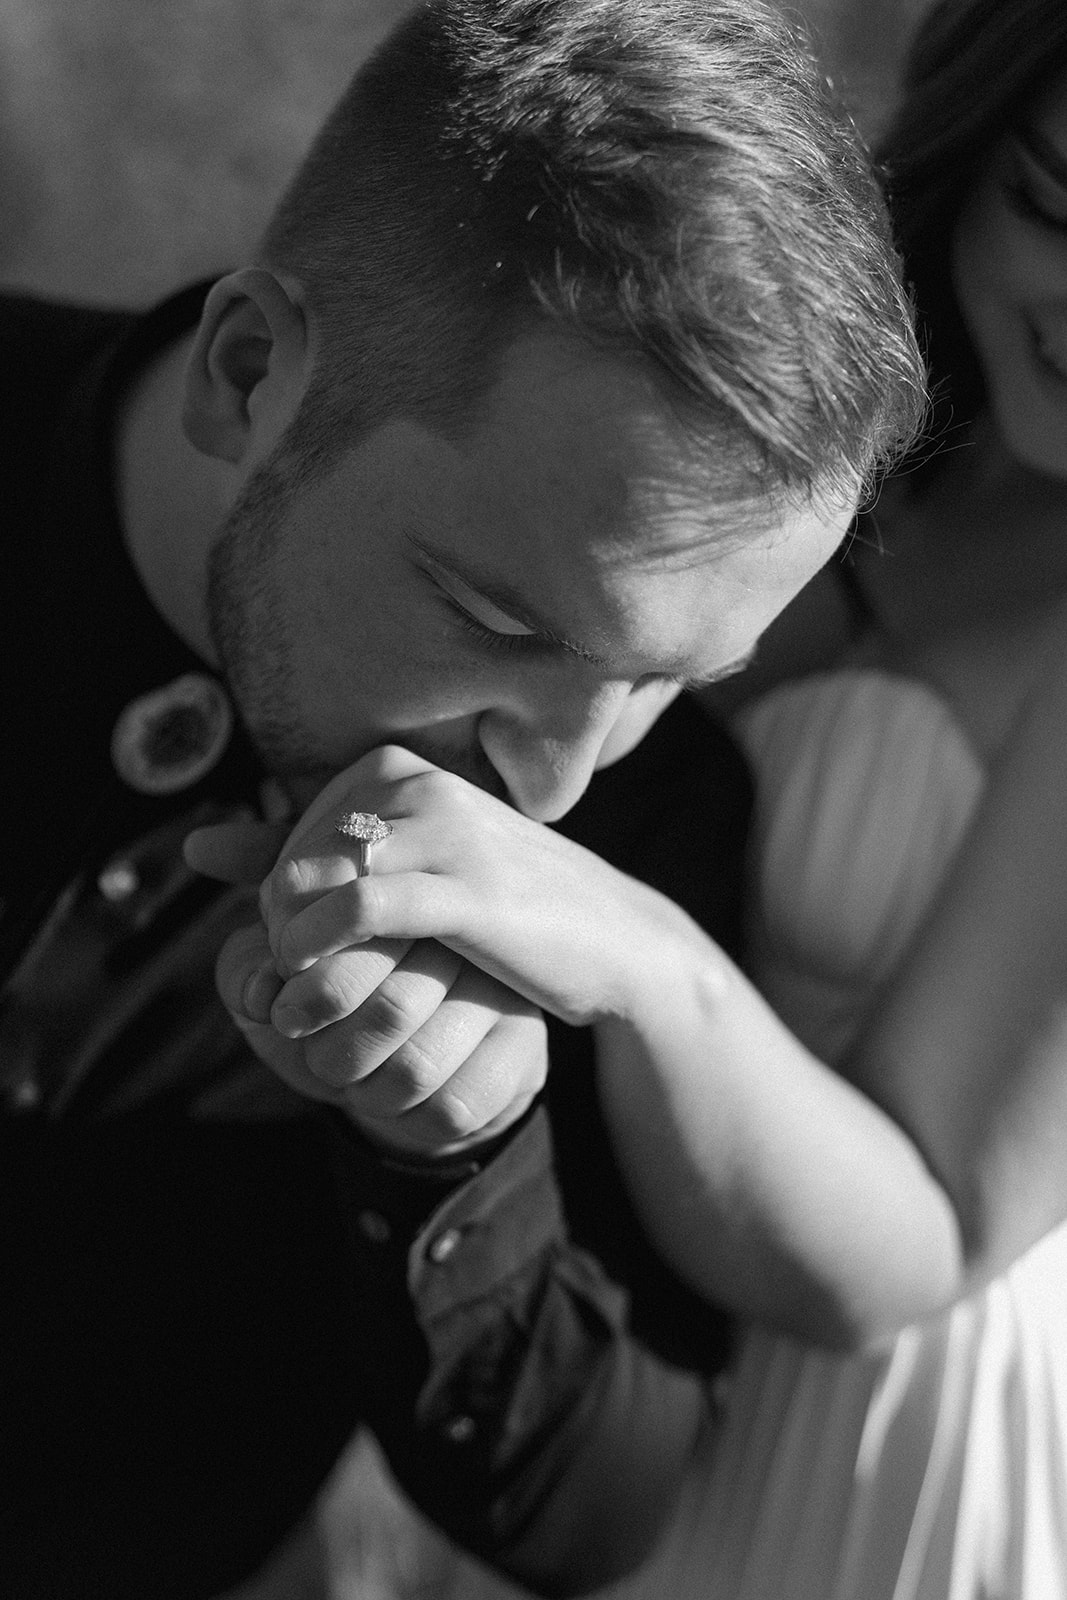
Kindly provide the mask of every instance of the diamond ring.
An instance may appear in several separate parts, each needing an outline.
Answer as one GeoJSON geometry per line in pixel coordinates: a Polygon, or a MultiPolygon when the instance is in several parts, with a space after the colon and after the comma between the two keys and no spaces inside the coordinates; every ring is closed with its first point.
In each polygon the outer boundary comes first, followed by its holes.
{"type": "Polygon", "coordinates": [[[359,847],[357,863],[357,877],[369,875],[371,848],[391,835],[393,831],[391,823],[380,818],[377,814],[354,811],[343,814],[336,822],[335,831],[355,841],[359,847]]]}

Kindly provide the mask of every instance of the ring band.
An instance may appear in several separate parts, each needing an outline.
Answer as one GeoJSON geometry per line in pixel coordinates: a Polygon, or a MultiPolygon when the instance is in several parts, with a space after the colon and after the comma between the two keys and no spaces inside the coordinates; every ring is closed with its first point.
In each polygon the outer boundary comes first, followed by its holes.
{"type": "Polygon", "coordinates": [[[367,876],[370,870],[370,858],[372,847],[391,835],[393,831],[391,823],[380,818],[377,814],[354,811],[340,816],[335,825],[335,831],[356,842],[359,847],[357,862],[357,877],[367,876]]]}

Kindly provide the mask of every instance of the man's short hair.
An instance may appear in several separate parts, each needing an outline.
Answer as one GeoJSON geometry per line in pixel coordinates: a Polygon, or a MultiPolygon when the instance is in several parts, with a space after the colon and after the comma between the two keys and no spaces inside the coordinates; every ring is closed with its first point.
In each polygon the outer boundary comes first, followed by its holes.
{"type": "Polygon", "coordinates": [[[923,376],[882,199],[856,137],[799,40],[777,11],[758,0],[427,0],[355,75],[278,208],[261,247],[264,264],[293,273],[304,285],[318,343],[314,376],[290,441],[309,467],[324,463],[389,416],[406,413],[445,430],[493,381],[503,348],[534,318],[548,319],[605,349],[646,355],[681,413],[722,460],[722,474],[799,494],[854,492],[909,443],[923,408],[923,376]]]}

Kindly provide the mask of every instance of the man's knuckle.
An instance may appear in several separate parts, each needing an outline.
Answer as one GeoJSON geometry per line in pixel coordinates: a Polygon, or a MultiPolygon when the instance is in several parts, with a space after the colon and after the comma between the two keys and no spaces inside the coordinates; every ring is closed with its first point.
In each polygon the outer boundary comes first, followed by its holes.
{"type": "Polygon", "coordinates": [[[443,1089],[420,1109],[431,1137],[442,1142],[468,1137],[478,1131],[485,1121],[461,1096],[443,1089]]]}
{"type": "Polygon", "coordinates": [[[274,946],[277,959],[287,972],[293,973],[299,970],[303,953],[300,947],[300,941],[291,923],[287,923],[275,937],[274,946]]]}
{"type": "Polygon", "coordinates": [[[396,1087],[398,1094],[410,1105],[418,1104],[427,1098],[439,1088],[445,1067],[431,1056],[416,1040],[408,1039],[389,1056],[389,1074],[396,1087]]]}
{"type": "Polygon", "coordinates": [[[322,987],[322,995],[325,1002],[330,1008],[348,1012],[358,1003],[360,991],[353,977],[343,963],[333,963],[327,970],[324,976],[322,987]]]}
{"type": "Polygon", "coordinates": [[[402,988],[386,979],[360,1008],[360,1026],[363,1033],[383,1041],[406,1038],[418,1024],[418,1018],[412,1007],[410,996],[404,993],[402,988]]]}
{"type": "Polygon", "coordinates": [[[304,1060],[309,1071],[317,1080],[334,1088],[340,1088],[355,1082],[362,1074],[350,1046],[342,1047],[327,1033],[313,1035],[304,1042],[304,1060]]]}

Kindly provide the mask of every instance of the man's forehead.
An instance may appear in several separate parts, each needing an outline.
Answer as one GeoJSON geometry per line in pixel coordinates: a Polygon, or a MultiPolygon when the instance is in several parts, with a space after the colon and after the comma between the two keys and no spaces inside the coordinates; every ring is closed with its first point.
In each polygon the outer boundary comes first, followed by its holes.
{"type": "Polygon", "coordinates": [[[448,437],[399,417],[383,427],[361,455],[372,475],[358,486],[366,503],[371,494],[407,537],[409,554],[447,567],[512,617],[603,669],[627,676],[640,672],[703,672],[710,653],[749,648],[752,618],[762,627],[822,563],[843,534],[848,515],[788,504],[781,493],[759,492],[744,471],[719,470],[714,441],[702,441],[681,422],[644,366],[576,348],[579,341],[543,336],[510,352],[499,381],[482,400],[476,427],[448,437]]]}
{"type": "MultiPolygon", "coordinates": [[[[637,488],[653,503],[697,492],[706,500],[709,473],[722,452],[729,426],[688,417],[652,358],[635,349],[602,349],[577,334],[547,323],[525,330],[503,350],[494,381],[467,413],[466,448],[490,461],[509,457],[519,469],[534,462],[539,473],[551,473],[588,493],[591,479],[598,479],[597,493],[629,497],[637,488]]],[[[732,473],[745,452],[731,435],[730,468],[732,473]]]]}
{"type": "Polygon", "coordinates": [[[578,336],[542,327],[514,341],[503,356],[496,381],[467,418],[471,424],[459,447],[472,483],[478,483],[520,520],[546,514],[571,525],[568,536],[575,551],[588,544],[602,560],[614,540],[611,558],[621,565],[657,564],[700,565],[743,543],[773,544],[812,511],[802,490],[791,496],[780,483],[768,481],[766,467],[752,443],[735,422],[695,410],[643,353],[597,349],[578,336]]]}

